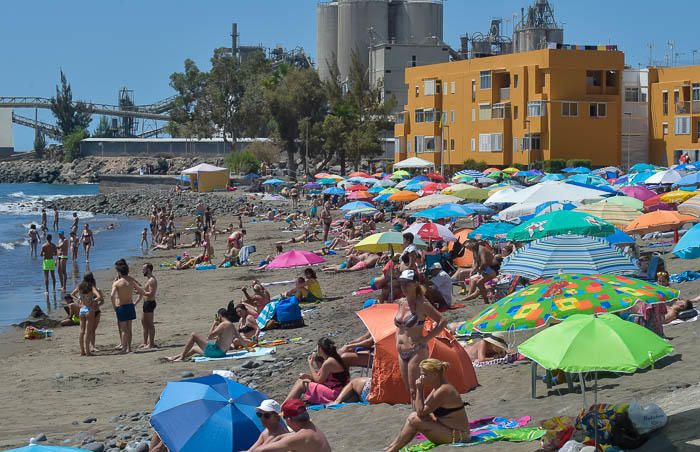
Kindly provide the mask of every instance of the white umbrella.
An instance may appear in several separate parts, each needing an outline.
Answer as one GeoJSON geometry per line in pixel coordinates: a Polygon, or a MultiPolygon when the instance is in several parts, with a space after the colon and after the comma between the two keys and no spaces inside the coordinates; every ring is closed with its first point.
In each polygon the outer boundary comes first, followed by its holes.
{"type": "MultiPolygon", "coordinates": [[[[433,224],[442,240],[452,242],[457,240],[456,236],[446,227],[439,224],[433,223],[433,224]]],[[[416,237],[420,237],[419,232],[421,228],[425,225],[430,223],[416,222],[403,231],[403,233],[410,232],[416,237]]]]}
{"type": "Polygon", "coordinates": [[[498,191],[489,197],[484,203],[486,205],[494,205],[499,204],[514,203],[510,200],[515,194],[523,189],[519,187],[509,187],[498,191]]]}
{"type": "Polygon", "coordinates": [[[407,210],[424,210],[445,204],[457,204],[463,201],[461,198],[454,196],[450,195],[438,194],[434,194],[420,198],[419,198],[406,205],[404,209],[407,210]]]}
{"type": "Polygon", "coordinates": [[[676,182],[682,178],[682,175],[678,171],[670,169],[672,170],[667,170],[658,172],[654,174],[648,178],[643,182],[646,184],[672,184],[676,182]]]}
{"type": "Polygon", "coordinates": [[[382,187],[386,187],[386,188],[395,186],[397,184],[389,179],[383,179],[378,182],[375,184],[382,187]]]}
{"type": "Polygon", "coordinates": [[[550,201],[582,201],[586,199],[596,199],[610,194],[607,192],[590,188],[574,185],[559,181],[547,181],[521,190],[512,196],[509,202],[516,203],[534,203],[541,204],[550,201]]]}

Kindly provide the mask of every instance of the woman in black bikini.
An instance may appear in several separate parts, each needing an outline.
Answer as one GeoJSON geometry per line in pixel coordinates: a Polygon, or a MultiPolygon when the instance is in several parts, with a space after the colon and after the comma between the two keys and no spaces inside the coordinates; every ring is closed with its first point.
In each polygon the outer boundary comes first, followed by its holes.
{"type": "Polygon", "coordinates": [[[426,359],[420,363],[421,376],[415,382],[417,390],[414,401],[415,411],[409,415],[400,433],[396,438],[384,451],[391,452],[396,452],[413,440],[417,433],[421,433],[432,442],[439,445],[443,444],[466,443],[470,442],[470,432],[467,414],[459,393],[454,386],[447,381],[445,373],[449,363],[434,359],[426,359]],[[424,385],[434,388],[424,400],[423,393],[424,385]]]}
{"type": "Polygon", "coordinates": [[[410,394],[412,403],[415,399],[416,388],[415,382],[419,375],[419,363],[428,358],[429,353],[428,346],[429,341],[438,335],[446,327],[447,322],[442,316],[424,297],[424,288],[419,285],[417,274],[412,270],[406,270],[401,273],[399,280],[402,293],[406,296],[406,301],[399,303],[398,310],[394,322],[397,328],[397,350],[399,357],[399,369],[405,385],[410,394]],[[424,336],[423,332],[426,318],[434,319],[435,327],[424,336]]]}

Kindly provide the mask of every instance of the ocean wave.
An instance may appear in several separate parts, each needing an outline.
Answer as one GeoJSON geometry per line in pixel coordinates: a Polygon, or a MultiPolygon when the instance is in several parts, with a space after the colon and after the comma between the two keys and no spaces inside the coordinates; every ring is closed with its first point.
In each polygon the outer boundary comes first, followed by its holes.
{"type": "Polygon", "coordinates": [[[52,201],[65,198],[72,197],[81,197],[94,196],[91,194],[64,194],[42,195],[28,195],[22,191],[18,191],[5,195],[9,198],[18,199],[29,202],[34,201],[52,201]]]}
{"type": "Polygon", "coordinates": [[[19,241],[11,242],[0,242],[0,249],[8,250],[9,251],[13,250],[18,246],[28,246],[29,242],[26,240],[17,240],[19,241]]]}
{"type": "MultiPolygon", "coordinates": [[[[0,214],[23,216],[30,216],[30,215],[39,217],[43,204],[37,200],[37,201],[16,202],[0,203],[0,214]]],[[[95,216],[93,213],[85,211],[77,211],[78,215],[81,219],[93,218],[95,216]]],[[[69,219],[72,215],[73,211],[59,211],[59,214],[62,219],[69,219]]],[[[48,222],[53,222],[52,212],[47,212],[49,216],[48,222]]],[[[37,219],[36,224],[40,221],[37,219]]]]}

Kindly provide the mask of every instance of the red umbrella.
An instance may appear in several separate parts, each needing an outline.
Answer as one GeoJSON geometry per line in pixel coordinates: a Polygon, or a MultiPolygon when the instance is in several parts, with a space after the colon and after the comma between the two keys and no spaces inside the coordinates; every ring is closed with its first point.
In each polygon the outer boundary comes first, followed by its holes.
{"type": "Polygon", "coordinates": [[[327,261],[323,258],[309,251],[301,250],[292,250],[281,254],[273,259],[267,267],[268,269],[283,268],[287,268],[312,265],[319,264],[327,261]]]}
{"type": "Polygon", "coordinates": [[[364,172],[354,172],[350,174],[349,177],[360,177],[369,178],[370,176],[370,175],[364,172]]]}
{"type": "Polygon", "coordinates": [[[365,191],[367,191],[367,187],[363,185],[359,184],[356,184],[349,187],[345,190],[346,192],[365,191]]]}
{"type": "Polygon", "coordinates": [[[648,212],[660,210],[674,210],[672,206],[662,201],[661,198],[663,194],[659,194],[644,200],[644,209],[648,212]]]}
{"type": "Polygon", "coordinates": [[[429,182],[423,186],[422,190],[424,194],[434,194],[440,192],[451,185],[444,183],[429,182]]]}
{"type": "Polygon", "coordinates": [[[430,173],[425,176],[427,177],[431,180],[442,182],[446,180],[445,179],[442,175],[435,173],[430,173]]]}

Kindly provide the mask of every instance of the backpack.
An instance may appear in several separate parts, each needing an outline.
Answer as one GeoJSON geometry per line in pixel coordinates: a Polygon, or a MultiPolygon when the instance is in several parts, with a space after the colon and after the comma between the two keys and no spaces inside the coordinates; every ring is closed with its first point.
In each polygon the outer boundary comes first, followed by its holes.
{"type": "Polygon", "coordinates": [[[281,328],[294,328],[304,326],[304,323],[298,301],[295,295],[281,300],[279,302],[276,309],[275,318],[281,328]]]}

